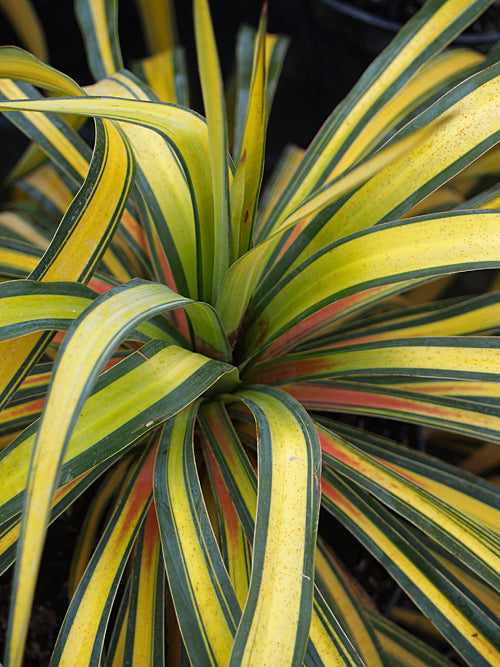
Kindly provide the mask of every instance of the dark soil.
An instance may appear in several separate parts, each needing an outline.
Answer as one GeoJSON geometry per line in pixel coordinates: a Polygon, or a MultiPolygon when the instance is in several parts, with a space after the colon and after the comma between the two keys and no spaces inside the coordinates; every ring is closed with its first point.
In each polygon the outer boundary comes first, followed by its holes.
{"type": "MultiPolygon", "coordinates": [[[[67,584],[71,561],[76,542],[90,498],[91,493],[87,492],[72,505],[48,530],[32,612],[23,663],[23,667],[44,667],[49,664],[51,653],[68,606],[68,593],[67,584]]],[[[14,566],[0,578],[0,656],[4,656],[4,651],[14,566]]]]}

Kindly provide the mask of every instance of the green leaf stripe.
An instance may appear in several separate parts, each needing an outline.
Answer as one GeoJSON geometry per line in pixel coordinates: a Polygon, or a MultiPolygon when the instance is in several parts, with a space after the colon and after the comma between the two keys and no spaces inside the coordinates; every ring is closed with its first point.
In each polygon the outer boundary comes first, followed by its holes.
{"type": "Polygon", "coordinates": [[[254,539],[252,571],[248,598],[235,640],[230,664],[235,665],[247,660],[264,660],[272,664],[287,663],[300,666],[305,653],[312,609],[314,566],[314,553],[319,505],[319,481],[317,477],[320,461],[317,437],[307,415],[299,404],[281,391],[267,387],[256,387],[243,390],[235,394],[251,411],[257,423],[259,471],[272,471],[272,475],[260,474],[254,539]],[[288,495],[287,502],[282,501],[285,487],[288,495]],[[290,560],[290,552],[294,553],[293,564],[290,560]]]}
{"type": "Polygon", "coordinates": [[[60,631],[51,660],[51,665],[62,665],[73,659],[80,664],[95,664],[99,662],[103,651],[105,634],[115,595],[130,554],[152,498],[152,476],[155,451],[151,447],[145,450],[110,520],[74,595],[60,631]],[[83,637],[89,639],[82,641],[83,637]]]}
{"type": "Polygon", "coordinates": [[[233,638],[239,623],[241,611],[222,559],[204,503],[195,463],[193,447],[193,431],[198,405],[194,404],[166,423],[159,448],[154,477],[154,493],[166,570],[180,628],[190,660],[193,664],[218,665],[228,661],[233,638]]]}
{"type": "Polygon", "coordinates": [[[479,211],[446,215],[441,214],[383,224],[328,245],[301,265],[297,270],[285,276],[264,294],[260,290],[252,304],[252,316],[245,337],[245,348],[254,349],[264,342],[268,343],[297,322],[342,297],[377,286],[471,269],[499,267],[500,256],[498,217],[493,212],[479,211]],[[443,263],[442,244],[447,246],[447,262],[443,263]],[[439,241],[434,242],[437,226],[440,232],[439,241]]]}
{"type": "MultiPolygon", "coordinates": [[[[85,403],[67,448],[60,474],[59,485],[66,484],[117,453],[123,453],[128,447],[154,428],[165,421],[199,396],[220,377],[231,370],[230,366],[160,341],[153,341],[111,368],[99,378],[91,394],[85,403]],[[112,403],[114,407],[113,412],[108,409],[112,403]]],[[[0,509],[0,523],[21,511],[31,455],[39,423],[35,422],[0,453],[0,468],[2,481],[2,505],[0,509]]]]}
{"type": "Polygon", "coordinates": [[[87,56],[87,61],[95,79],[99,80],[112,73],[123,68],[123,62],[118,35],[118,9],[117,2],[106,2],[102,0],[95,1],[87,0],[76,0],[76,13],[84,38],[87,56]]]}
{"type": "MultiPolygon", "coordinates": [[[[500,546],[500,539],[491,532],[472,520],[459,509],[450,506],[402,475],[362,452],[358,448],[334,433],[318,426],[318,430],[325,464],[368,491],[386,505],[400,514],[438,541],[445,548],[467,562],[469,567],[496,589],[500,590],[499,562],[500,546]]],[[[500,497],[498,493],[497,503],[500,497]]]]}
{"type": "Polygon", "coordinates": [[[360,490],[354,490],[353,486],[326,468],[323,472],[323,497],[325,508],[342,521],[375,557],[380,560],[399,584],[466,660],[475,665],[486,667],[499,659],[500,647],[498,643],[499,627],[485,614],[478,601],[464,592],[460,583],[433,557],[401,522],[396,522],[393,516],[379,504],[375,508],[373,498],[360,490]],[[466,617],[461,609],[467,609],[466,617]]]}
{"type": "Polygon", "coordinates": [[[333,112],[309,147],[306,155],[261,233],[259,240],[269,235],[292,209],[316,187],[324,183],[338,162],[370,119],[401,90],[419,68],[437,54],[490,4],[490,0],[472,0],[465,2],[461,0],[432,0],[408,22],[391,43],[367,70],[345,99],[333,112]]]}

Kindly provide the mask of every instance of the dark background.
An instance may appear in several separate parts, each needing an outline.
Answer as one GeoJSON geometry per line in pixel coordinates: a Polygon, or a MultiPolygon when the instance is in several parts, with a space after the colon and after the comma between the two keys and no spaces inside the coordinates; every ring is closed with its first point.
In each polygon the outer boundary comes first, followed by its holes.
{"type": "MultiPolygon", "coordinates": [[[[318,3],[312,0],[270,0],[268,10],[268,31],[289,35],[291,41],[270,120],[267,159],[269,168],[275,163],[285,145],[290,142],[306,147],[330,112],[344,96],[371,60],[373,49],[355,49],[346,57],[346,48],[350,48],[352,36],[344,36],[332,19],[317,7],[318,3]]],[[[87,68],[83,43],[75,16],[71,0],[33,0],[45,30],[49,51],[50,64],[69,75],[82,85],[92,83],[92,77],[87,68]]],[[[244,0],[237,2],[222,0],[212,0],[210,4],[223,74],[226,80],[231,74],[237,31],[243,22],[257,27],[262,4],[259,0],[244,0]]],[[[134,0],[119,0],[119,29],[125,64],[129,64],[135,59],[147,55],[134,0]]],[[[197,81],[191,3],[186,0],[174,0],[180,41],[186,48],[192,94],[192,104],[198,111],[202,111],[197,81]]],[[[22,135],[0,116],[0,142],[4,159],[0,162],[0,179],[4,177],[25,146],[22,135]]],[[[0,43],[21,45],[15,33],[6,20],[0,15],[0,43]]]]}

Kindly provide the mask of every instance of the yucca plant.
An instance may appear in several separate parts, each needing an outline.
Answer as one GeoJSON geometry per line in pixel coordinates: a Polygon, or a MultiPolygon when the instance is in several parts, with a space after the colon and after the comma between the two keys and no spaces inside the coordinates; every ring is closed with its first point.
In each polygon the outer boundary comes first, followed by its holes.
{"type": "Polygon", "coordinates": [[[206,120],[187,107],[185,70],[168,6],[154,0],[140,2],[152,55],[139,64],[135,75],[123,69],[117,32],[117,6],[112,0],[78,0],[76,4],[96,85],[84,88],[20,48],[0,49],[0,109],[34,142],[10,177],[12,198],[0,216],[1,516],[0,559],[3,571],[16,561],[4,666],[20,666],[47,526],[89,488],[93,496],[75,555],[69,584],[71,600],[53,652],[52,665],[292,665],[445,666],[450,660],[382,615],[361,590],[328,535],[317,536],[319,505],[342,522],[406,593],[434,629],[473,667],[500,664],[499,494],[495,485],[476,475],[498,460],[500,376],[500,292],[494,290],[472,297],[441,297],[453,274],[500,267],[499,161],[500,113],[500,62],[467,49],[442,50],[491,3],[486,0],[430,0],[365,73],[350,95],[331,114],[308,149],[289,148],[259,202],[268,115],[286,45],[284,38],[266,34],[265,15],[257,31],[240,32],[229,122],[207,0],[194,0],[197,53],[206,120]],[[353,414],[413,424],[465,462],[461,468],[364,429],[353,414]],[[96,122],[92,151],[77,132],[88,115],[96,122]]]}

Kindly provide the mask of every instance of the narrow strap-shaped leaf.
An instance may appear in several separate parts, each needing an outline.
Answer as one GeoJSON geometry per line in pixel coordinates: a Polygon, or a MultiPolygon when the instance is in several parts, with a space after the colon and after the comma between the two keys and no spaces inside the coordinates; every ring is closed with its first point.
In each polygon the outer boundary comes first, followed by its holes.
{"type": "Polygon", "coordinates": [[[151,447],[144,452],[121,500],[108,524],[70,605],[59,634],[50,664],[54,666],[98,664],[103,648],[105,632],[114,598],[129,555],[134,544],[152,498],[152,483],[155,449],[151,447]]]}
{"type": "Polygon", "coordinates": [[[14,79],[18,79],[29,80],[31,84],[42,88],[51,90],[60,94],[78,95],[82,93],[82,89],[68,76],[44,63],[30,53],[16,47],[10,46],[0,46],[0,74],[2,78],[8,77],[14,79]]]}
{"type": "MultiPolygon", "coordinates": [[[[37,572],[50,500],[56,484],[64,453],[82,407],[99,372],[112,351],[136,325],[163,310],[184,305],[189,301],[174,293],[165,286],[151,285],[139,281],[102,295],[92,305],[75,323],[65,339],[55,366],[53,380],[49,391],[36,441],[28,482],[25,517],[23,521],[22,542],[30,546],[20,549],[19,565],[16,571],[16,589],[14,609],[9,636],[9,651],[23,646],[27,620],[34,588],[34,577],[37,572]],[[24,614],[18,615],[19,599],[24,601],[24,614]],[[75,358],[80,358],[83,364],[75,364],[75,358]]],[[[196,309],[201,307],[197,304],[192,304],[196,309]]]]}
{"type": "Polygon", "coordinates": [[[53,233],[64,214],[77,192],[76,184],[56,170],[52,164],[47,163],[40,166],[30,173],[20,179],[14,181],[12,188],[16,201],[20,196],[36,203],[37,210],[39,220],[43,210],[50,219],[51,224],[48,231],[53,233]]]}
{"type": "MultiPolygon", "coordinates": [[[[200,412],[199,421],[206,439],[204,443],[210,448],[211,457],[226,485],[239,518],[249,540],[253,539],[257,498],[257,477],[241,444],[223,404],[213,402],[203,406],[200,412]]],[[[361,665],[360,660],[343,628],[315,586],[312,618],[304,664],[308,666],[333,665],[361,665]]]]}
{"type": "Polygon", "coordinates": [[[6,340],[29,333],[46,329],[67,329],[72,321],[92,302],[96,295],[92,290],[83,285],[76,283],[50,283],[45,285],[34,281],[9,281],[0,285],[0,303],[2,309],[0,313],[0,340],[6,340]]]}
{"type": "Polygon", "coordinates": [[[315,557],[316,569],[316,583],[336,617],[340,619],[351,641],[366,665],[384,667],[383,658],[380,645],[373,629],[365,614],[364,609],[355,598],[349,586],[349,582],[345,580],[346,573],[339,565],[338,560],[321,540],[319,539],[315,557]]]}
{"type": "Polygon", "coordinates": [[[445,94],[449,89],[486,65],[484,56],[470,49],[454,48],[445,51],[426,63],[390,101],[377,111],[357,133],[356,139],[335,165],[328,177],[328,181],[351,166],[380,143],[385,141],[388,135],[404,125],[434,101],[445,94]]]}
{"type": "Polygon", "coordinates": [[[248,598],[235,641],[230,664],[249,664],[250,660],[268,664],[283,664],[300,665],[305,653],[312,610],[314,559],[319,501],[318,479],[320,462],[317,440],[308,417],[301,407],[286,395],[274,389],[256,387],[239,392],[235,395],[251,410],[257,424],[259,465],[259,482],[251,580],[248,598]]]}
{"type": "MultiPolygon", "coordinates": [[[[252,26],[242,25],[239,30],[237,37],[236,52],[236,68],[235,83],[236,87],[233,124],[232,153],[235,157],[240,155],[244,129],[252,82],[252,75],[254,55],[257,32],[252,26]]],[[[289,42],[289,38],[283,35],[265,34],[265,41],[267,84],[267,93],[266,114],[268,118],[275,94],[279,77],[284,61],[289,42]]]]}
{"type": "MultiPolygon", "coordinates": [[[[69,482],[115,454],[124,452],[136,441],[201,395],[223,376],[235,372],[232,367],[175,346],[169,346],[159,341],[153,341],[111,368],[100,377],[91,396],[87,399],[68,446],[61,471],[60,484],[69,482]],[[114,410],[108,409],[112,403],[114,410]]],[[[26,487],[31,456],[39,423],[37,421],[0,453],[0,477],[2,481],[2,504],[0,508],[0,523],[19,513],[22,509],[23,495],[26,487]]]]}
{"type": "Polygon", "coordinates": [[[337,377],[376,375],[401,375],[415,377],[426,377],[498,382],[500,378],[500,344],[496,337],[482,337],[446,336],[426,337],[422,336],[360,343],[353,345],[345,345],[293,354],[257,366],[244,375],[245,381],[257,383],[266,382],[277,384],[306,381],[325,380],[331,381],[337,377]]]}
{"type": "Polygon", "coordinates": [[[240,521],[244,528],[249,541],[253,539],[257,492],[257,481],[255,472],[243,448],[225,407],[222,403],[213,401],[202,406],[198,420],[205,436],[204,451],[209,448],[229,491],[240,521]]]}
{"type": "MultiPolygon", "coordinates": [[[[26,113],[9,116],[10,121],[36,143],[28,148],[20,162],[10,175],[10,180],[24,176],[45,161],[45,154],[51,157],[71,178],[79,186],[85,177],[90,159],[90,150],[77,131],[84,121],[75,116],[66,122],[59,117],[51,115],[26,113]]],[[[1,98],[14,99],[21,97],[35,99],[43,99],[32,86],[47,88],[57,94],[76,95],[84,95],[83,90],[69,77],[40,61],[31,54],[14,47],[0,47],[0,74],[6,78],[0,82],[1,98]],[[15,82],[9,79],[18,79],[27,83],[15,82]]]]}
{"type": "Polygon", "coordinates": [[[497,487],[477,476],[446,463],[417,450],[410,449],[390,440],[342,423],[322,418],[322,421],[330,431],[344,438],[368,455],[383,463],[450,505],[469,516],[482,525],[497,533],[500,522],[500,495],[497,487]]]}
{"type": "Polygon", "coordinates": [[[189,107],[189,97],[187,67],[184,49],[180,48],[163,50],[134,64],[133,71],[140,76],[155,93],[162,102],[178,104],[189,107]]]}
{"type": "MultiPolygon", "coordinates": [[[[86,181],[67,211],[45,254],[30,276],[33,280],[44,281],[71,280],[87,283],[107,247],[118,224],[134,179],[134,164],[130,149],[118,129],[108,122],[97,122],[96,145],[86,181]]],[[[0,404],[4,404],[45,347],[49,338],[44,334],[32,334],[13,343],[0,343],[0,353],[5,360],[0,385],[0,404]]]]}
{"type": "Polygon", "coordinates": [[[165,641],[164,636],[164,606],[165,571],[161,551],[161,546],[154,504],[151,504],[145,521],[137,539],[134,567],[132,574],[123,662],[133,665],[152,665],[159,667],[164,664],[165,641]]]}
{"type": "MultiPolygon", "coordinates": [[[[88,279],[90,273],[104,251],[118,222],[129,189],[133,179],[133,171],[128,150],[111,126],[105,132],[104,137],[98,130],[96,148],[91,169],[86,184],[71,206],[49,248],[31,276],[39,280],[54,280],[65,278],[88,279]],[[109,191],[113,177],[113,186],[125,189],[111,197],[109,191]],[[93,188],[97,180],[103,185],[103,190],[99,189],[96,194],[93,188]],[[89,249],[86,253],[81,252],[82,244],[89,249]],[[110,149],[112,154],[110,159],[106,149],[110,149]],[[92,242],[97,243],[93,248],[89,247],[92,242]],[[81,201],[85,202],[84,207],[79,206],[81,201]]],[[[10,350],[8,366],[4,367],[3,381],[4,399],[18,383],[25,371],[43,348],[41,338],[35,334],[22,340],[13,351],[11,344],[6,344],[10,350]]]]}
{"type": "MultiPolygon", "coordinates": [[[[5,113],[7,118],[30,139],[36,143],[43,151],[47,155],[77,183],[81,183],[87,172],[91,154],[89,147],[80,136],[61,119],[52,114],[35,114],[29,111],[25,113],[11,114],[5,113]]],[[[42,102],[45,98],[30,84],[3,78],[0,82],[0,98],[4,104],[4,100],[30,99],[42,102]]],[[[30,80],[37,82],[40,77],[32,74],[30,66],[28,70],[30,80]]],[[[19,74],[24,71],[24,66],[19,74]]]]}
{"type": "Polygon", "coordinates": [[[432,0],[408,22],[391,43],[369,68],[341,105],[336,108],[311,144],[305,157],[276,208],[263,229],[261,238],[270,234],[289,212],[319,184],[323,183],[342,156],[349,148],[372,116],[395,96],[421,66],[440,51],[461,31],[490,4],[487,0],[447,0],[432,0]]]}
{"type": "Polygon", "coordinates": [[[229,202],[229,182],[228,147],[226,114],[222,79],[213,29],[209,9],[208,0],[194,0],[194,19],[199,71],[205,111],[207,118],[213,198],[214,240],[213,278],[210,293],[214,299],[218,295],[223,278],[230,264],[230,254],[231,232],[229,202]]]}
{"type": "Polygon", "coordinates": [[[84,521],[80,529],[76,545],[73,553],[68,581],[69,600],[73,597],[100,537],[106,516],[106,512],[109,512],[112,502],[117,502],[123,493],[124,488],[135,468],[135,462],[130,455],[121,456],[119,463],[100,485],[85,515],[84,521]]]}
{"type": "Polygon", "coordinates": [[[219,531],[219,542],[223,559],[236,595],[242,608],[245,604],[248,592],[251,568],[251,545],[239,520],[238,514],[224,480],[212,450],[207,441],[207,436],[203,433],[201,437],[201,442],[211,484],[211,489],[215,500],[219,531]]]}
{"type": "Polygon", "coordinates": [[[348,214],[350,210],[358,210],[353,219],[346,225],[337,225],[336,212],[322,228],[307,251],[308,255],[324,243],[325,238],[334,239],[380,222],[396,219],[408,211],[410,207],[449,179],[498,142],[500,131],[500,122],[492,99],[496,97],[500,88],[500,66],[493,66],[477,73],[454,88],[406,126],[400,134],[404,136],[439,119],[442,121],[428,137],[424,139],[418,149],[413,149],[377,174],[338,210],[339,219],[348,214]],[[460,143],[472,109],[476,110],[475,119],[477,133],[466,143],[460,143]],[[373,206],[369,213],[364,207],[367,197],[371,197],[373,206]],[[440,154],[440,161],[432,160],[436,150],[440,154]],[[410,163],[413,167],[409,180],[408,170],[410,163]],[[402,177],[406,183],[404,187],[397,177],[402,177]],[[391,183],[390,191],[385,187],[391,183]]]}
{"type": "MultiPolygon", "coordinates": [[[[110,123],[102,124],[98,123],[95,149],[88,175],[83,188],[74,199],[48,249],[30,277],[47,281],[76,279],[83,282],[88,281],[97,263],[102,256],[118,223],[133,181],[134,173],[132,157],[129,148],[118,131],[110,123]],[[98,182],[100,187],[95,187],[98,182]]],[[[17,385],[25,372],[43,348],[39,335],[35,334],[26,338],[14,348],[8,343],[1,345],[3,356],[9,350],[8,365],[4,366],[1,383],[2,403],[17,385]]]]}
{"type": "Polygon", "coordinates": [[[2,78],[7,78],[27,80],[32,84],[42,88],[51,90],[60,94],[77,95],[82,94],[82,89],[70,77],[42,62],[35,56],[28,52],[13,46],[0,46],[0,74],[2,78]]]}
{"type": "Polygon", "coordinates": [[[500,539],[491,532],[472,520],[459,509],[446,504],[402,475],[363,453],[356,447],[333,432],[319,426],[317,428],[324,457],[324,464],[335,470],[365,489],[438,541],[445,548],[467,562],[469,567],[493,587],[500,591],[500,564],[499,560],[500,548],[500,539]]]}
{"type": "Polygon", "coordinates": [[[253,231],[259,193],[263,174],[266,128],[267,124],[267,92],[266,47],[265,33],[266,27],[266,16],[264,12],[260,21],[258,34],[255,43],[254,61],[250,87],[248,93],[246,115],[231,193],[231,258],[233,262],[250,249],[253,237],[253,231]]]}
{"type": "Polygon", "coordinates": [[[60,113],[79,114],[103,117],[139,124],[162,133],[169,141],[182,164],[192,195],[193,206],[196,206],[195,217],[197,227],[203,235],[201,274],[203,278],[201,287],[207,290],[207,296],[200,290],[200,297],[206,300],[209,295],[207,286],[211,282],[213,255],[213,203],[207,126],[204,120],[192,111],[172,105],[135,100],[95,97],[91,98],[38,100],[34,102],[10,102],[0,103],[1,110],[8,104],[11,110],[29,105],[30,110],[53,111],[60,113]]]}
{"type": "Polygon", "coordinates": [[[0,6],[12,24],[26,46],[30,50],[43,60],[48,58],[46,41],[42,26],[39,19],[32,2],[29,0],[0,0],[0,6]]]}
{"type": "Polygon", "coordinates": [[[311,349],[388,339],[396,339],[408,336],[455,336],[484,333],[494,333],[500,326],[500,292],[487,292],[478,296],[467,298],[457,298],[402,308],[392,312],[364,319],[362,326],[358,321],[355,326],[349,322],[337,332],[330,331],[309,341],[300,349],[311,349]]]}
{"type": "Polygon", "coordinates": [[[204,503],[196,468],[193,447],[193,429],[198,406],[194,404],[166,423],[157,456],[154,486],[155,501],[167,575],[180,628],[190,660],[193,664],[215,665],[227,664],[241,613],[238,602],[222,560],[204,503]]]}
{"type": "Polygon", "coordinates": [[[139,8],[149,52],[153,54],[175,47],[177,39],[176,32],[175,16],[173,8],[172,0],[138,0],[137,4],[139,8]]]}
{"type": "Polygon", "coordinates": [[[135,167],[130,148],[121,133],[111,122],[98,123],[96,125],[96,142],[94,153],[84,185],[75,198],[67,211],[42,260],[30,278],[41,280],[71,279],[80,282],[88,281],[98,261],[111,240],[112,235],[118,224],[134,180],[135,167]],[[96,239],[98,246],[82,253],[81,248],[83,242],[89,244],[90,238],[96,239]]]}
{"type": "MultiPolygon", "coordinates": [[[[115,456],[96,466],[88,472],[60,487],[55,493],[53,498],[49,523],[51,523],[64,513],[74,502],[82,494],[115,462],[117,457],[115,456]]],[[[21,517],[18,515],[2,525],[0,532],[0,574],[2,574],[15,562],[17,547],[17,541],[20,533],[21,523],[21,517]]]]}
{"type": "Polygon", "coordinates": [[[26,241],[33,244],[43,250],[47,247],[49,241],[44,230],[39,228],[28,216],[23,216],[19,206],[15,213],[11,211],[2,211],[0,214],[0,234],[10,237],[26,241]]]}
{"type": "Polygon", "coordinates": [[[265,360],[281,357],[288,351],[297,348],[307,350],[321,344],[317,341],[329,343],[330,337],[334,340],[336,330],[344,331],[344,327],[350,327],[350,321],[356,321],[360,330],[362,328],[359,322],[360,318],[366,319],[363,315],[363,311],[370,310],[379,302],[386,301],[402,292],[429,282],[425,278],[418,280],[379,286],[362,290],[356,294],[341,298],[300,321],[282,334],[265,350],[256,356],[260,359],[265,360]]]}
{"type": "Polygon", "coordinates": [[[294,210],[275,234],[256,246],[231,267],[226,276],[217,304],[217,308],[225,322],[226,330],[231,334],[237,330],[238,325],[243,317],[252,295],[262,280],[268,263],[272,263],[293,244],[294,240],[308,225],[312,215],[360,184],[412,147],[418,144],[421,138],[430,132],[429,128],[425,128],[382,150],[374,156],[311,195],[294,210]],[[236,291],[239,295],[238,299],[233,298],[236,291]]]}
{"type": "Polygon", "coordinates": [[[435,540],[427,539],[425,540],[426,547],[451,574],[458,579],[464,589],[470,591],[470,594],[481,602],[484,608],[486,608],[491,618],[495,620],[497,624],[500,624],[500,594],[488,585],[474,573],[454,555],[444,549],[435,540]]]}
{"type": "Polygon", "coordinates": [[[402,419],[407,421],[495,442],[500,442],[500,421],[497,407],[485,404],[476,404],[468,400],[452,397],[422,394],[382,384],[340,381],[333,384],[316,382],[284,385],[282,388],[298,400],[309,410],[341,412],[381,416],[391,419],[402,419]]]}
{"type": "MultiPolygon", "coordinates": [[[[203,243],[212,243],[212,231],[203,224],[197,229],[197,204],[192,198],[192,192],[181,160],[174,149],[156,132],[141,126],[128,123],[121,123],[122,128],[133,148],[138,167],[137,184],[140,192],[139,205],[158,282],[164,282],[180,293],[195,299],[201,291],[203,269],[201,263],[203,243]]],[[[119,73],[93,87],[93,91],[116,97],[155,101],[155,97],[130,74],[119,73]]]]}
{"type": "Polygon", "coordinates": [[[473,404],[465,407],[474,408],[478,405],[485,407],[498,405],[500,396],[500,386],[496,382],[465,380],[447,380],[416,378],[395,376],[390,379],[386,378],[356,378],[361,382],[375,385],[380,384],[386,391],[407,392],[413,392],[418,401],[424,395],[438,398],[455,398],[473,404]]]}
{"type": "Polygon", "coordinates": [[[262,192],[256,219],[254,233],[255,238],[258,238],[260,228],[264,225],[268,216],[272,214],[273,208],[279,200],[284,190],[292,177],[295,170],[303,157],[305,151],[294,144],[289,144],[284,149],[281,154],[276,165],[268,178],[262,192]]]}
{"type": "Polygon", "coordinates": [[[0,262],[0,273],[4,279],[5,277],[14,278],[25,278],[32,272],[38,263],[42,254],[42,250],[31,245],[33,244],[6,237],[1,237],[0,262]]]}
{"type": "Polygon", "coordinates": [[[122,667],[123,663],[124,650],[127,622],[128,608],[130,593],[130,577],[129,577],[117,612],[110,639],[108,648],[106,652],[106,660],[102,662],[105,667],[122,667]]]}
{"type": "Polygon", "coordinates": [[[40,416],[43,406],[48,385],[50,380],[51,368],[45,368],[36,369],[25,379],[9,404],[0,414],[0,428],[3,438],[12,434],[11,440],[13,440],[16,433],[21,431],[40,416]]]}
{"type": "Polygon", "coordinates": [[[373,497],[355,490],[346,482],[326,469],[323,473],[323,497],[326,508],[346,524],[353,533],[384,565],[403,588],[463,657],[472,664],[485,667],[499,660],[500,648],[498,644],[499,630],[497,625],[488,617],[475,600],[461,589],[458,581],[448,571],[444,571],[439,563],[407,529],[380,505],[374,506],[373,497]]]}
{"type": "Polygon", "coordinates": [[[270,270],[260,286],[264,295],[280,276],[291,271],[326,245],[347,235],[383,222],[400,218],[427,195],[455,175],[473,160],[497,143],[500,137],[500,121],[494,101],[500,92],[500,64],[486,69],[467,79],[444,96],[396,135],[388,145],[418,128],[431,128],[434,121],[438,123],[421,142],[378,172],[350,196],[338,201],[315,216],[270,270]],[[472,113],[477,131],[472,135],[467,132],[472,113]],[[463,142],[464,134],[470,139],[463,142]]]}
{"type": "MultiPolygon", "coordinates": [[[[97,295],[93,290],[79,283],[56,282],[44,283],[26,280],[24,281],[11,281],[0,284],[0,302],[2,309],[0,316],[0,340],[6,340],[41,330],[67,330],[73,321],[90,305],[97,295]]],[[[152,321],[143,323],[138,327],[136,333],[132,332],[130,336],[144,342],[151,339],[158,339],[181,345],[186,342],[166,321],[157,319],[152,321]]]]}
{"type": "Polygon", "coordinates": [[[313,611],[307,650],[304,660],[305,667],[343,667],[347,665],[354,667],[368,667],[368,663],[364,662],[346,634],[344,629],[336,616],[332,612],[323,596],[315,585],[313,611]]]}
{"type": "Polygon", "coordinates": [[[428,645],[404,630],[390,620],[379,614],[367,609],[366,613],[374,627],[385,654],[386,664],[392,667],[452,667],[452,663],[439,652],[433,649],[428,645]]]}
{"type": "Polygon", "coordinates": [[[116,0],[76,0],[76,13],[84,38],[87,56],[87,61],[94,77],[98,80],[124,67],[118,37],[118,10],[116,0]]]}
{"type": "Polygon", "coordinates": [[[379,225],[372,229],[352,235],[339,242],[328,245],[314,257],[304,262],[299,271],[286,276],[265,294],[261,293],[252,306],[255,322],[247,328],[246,349],[255,349],[265,341],[270,341],[302,319],[337,299],[368,288],[462,270],[494,267],[498,265],[500,247],[497,242],[499,225],[496,214],[484,211],[445,215],[440,214],[379,225]],[[443,245],[447,248],[446,256],[442,253],[443,245]]]}

